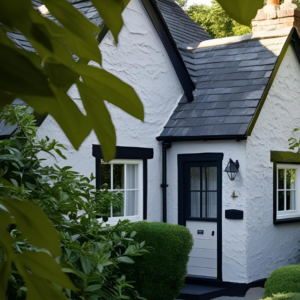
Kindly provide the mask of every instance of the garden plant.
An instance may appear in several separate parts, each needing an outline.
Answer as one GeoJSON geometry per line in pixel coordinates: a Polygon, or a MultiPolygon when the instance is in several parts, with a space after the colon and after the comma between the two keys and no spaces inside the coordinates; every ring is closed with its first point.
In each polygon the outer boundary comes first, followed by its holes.
{"type": "MultiPolygon", "coordinates": [[[[93,175],[88,178],[79,174],[68,167],[61,168],[55,164],[51,166],[43,165],[42,152],[53,156],[58,155],[63,157],[64,146],[54,140],[50,141],[47,137],[40,140],[37,136],[37,129],[34,117],[24,106],[8,106],[1,112],[0,121],[4,121],[17,126],[16,131],[11,138],[0,141],[0,204],[5,203],[7,208],[19,214],[27,221],[34,222],[33,224],[22,224],[21,231],[17,222],[6,213],[4,206],[0,207],[2,214],[7,215],[6,219],[1,218],[1,233],[8,236],[13,245],[13,253],[11,258],[13,262],[12,269],[8,268],[4,269],[8,274],[8,288],[6,293],[7,299],[70,299],[74,300],[113,299],[141,299],[134,287],[134,283],[127,280],[121,271],[120,265],[134,264],[134,258],[148,252],[144,247],[144,243],[135,241],[135,231],[126,231],[128,221],[119,222],[116,226],[112,227],[104,224],[112,204],[117,210],[122,204],[122,195],[104,190],[96,191],[92,183],[93,175]],[[54,245],[47,245],[48,235],[53,235],[59,246],[59,250],[50,255],[54,245]],[[36,238],[31,236],[23,236],[25,230],[32,225],[36,228],[36,238]],[[29,205],[31,209],[29,217],[26,211],[22,211],[23,205],[29,205]],[[40,285],[32,287],[34,281],[40,285]],[[51,222],[56,229],[51,230],[51,222]],[[103,221],[99,221],[98,217],[102,217],[103,221]],[[39,259],[44,263],[39,265],[39,259]]],[[[11,246],[3,244],[0,250],[0,262],[3,267],[7,262],[7,255],[3,248],[11,246]]],[[[5,290],[2,284],[0,291],[5,290]]]]}

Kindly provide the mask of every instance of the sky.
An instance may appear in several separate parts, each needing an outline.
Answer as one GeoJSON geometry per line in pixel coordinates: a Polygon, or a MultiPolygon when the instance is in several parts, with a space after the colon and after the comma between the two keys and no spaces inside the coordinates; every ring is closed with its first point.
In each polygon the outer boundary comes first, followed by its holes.
{"type": "Polygon", "coordinates": [[[197,4],[205,4],[209,5],[211,4],[211,0],[188,0],[188,2],[187,6],[189,6],[196,3],[197,4]]]}

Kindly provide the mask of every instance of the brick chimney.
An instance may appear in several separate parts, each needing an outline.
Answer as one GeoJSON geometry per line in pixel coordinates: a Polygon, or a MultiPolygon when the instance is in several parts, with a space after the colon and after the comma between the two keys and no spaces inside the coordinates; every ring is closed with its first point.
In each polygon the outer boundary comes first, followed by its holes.
{"type": "Polygon", "coordinates": [[[253,33],[256,33],[262,31],[270,31],[286,27],[295,27],[300,36],[300,11],[297,7],[296,0],[285,0],[283,4],[280,5],[280,0],[267,0],[267,4],[263,8],[259,10],[256,16],[252,21],[252,25],[253,33]]]}

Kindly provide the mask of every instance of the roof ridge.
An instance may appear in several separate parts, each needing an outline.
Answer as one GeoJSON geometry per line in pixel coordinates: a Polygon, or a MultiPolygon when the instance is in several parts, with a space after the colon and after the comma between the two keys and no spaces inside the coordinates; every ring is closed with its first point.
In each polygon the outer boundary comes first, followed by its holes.
{"type": "Polygon", "coordinates": [[[293,28],[294,27],[287,27],[276,30],[259,32],[253,34],[241,36],[235,36],[209,40],[204,41],[197,45],[195,44],[190,44],[185,48],[182,49],[185,50],[194,50],[202,48],[214,47],[217,46],[233,44],[253,40],[269,39],[288,36],[293,28]]]}

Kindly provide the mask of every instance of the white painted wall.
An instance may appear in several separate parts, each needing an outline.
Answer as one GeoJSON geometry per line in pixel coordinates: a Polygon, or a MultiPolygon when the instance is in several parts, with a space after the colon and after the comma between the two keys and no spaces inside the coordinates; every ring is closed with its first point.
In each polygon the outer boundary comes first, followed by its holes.
{"type": "MultiPolygon", "coordinates": [[[[140,122],[112,105],[108,104],[117,133],[117,146],[146,147],[154,148],[154,159],[148,161],[148,221],[158,221],[162,220],[161,177],[161,154],[160,143],[156,141],[156,137],[160,134],[169,118],[183,94],[182,88],[166,51],[151,21],[140,0],[131,0],[123,15],[125,25],[120,33],[118,46],[116,46],[110,33],[106,35],[100,46],[103,57],[103,67],[135,88],[144,106],[145,112],[145,123],[140,122]]],[[[89,175],[95,170],[95,161],[92,155],[92,144],[99,144],[93,132],[84,142],[78,151],[73,149],[58,125],[49,115],[40,128],[38,134],[42,137],[46,135],[67,145],[69,149],[67,155],[68,161],[58,160],[59,166],[70,165],[82,174],[89,175]]],[[[77,90],[73,88],[68,92],[81,108],[82,106],[77,90]]]]}
{"type": "Polygon", "coordinates": [[[248,282],[268,277],[271,272],[279,267],[294,263],[299,263],[300,235],[300,223],[273,225],[273,165],[270,161],[270,150],[285,151],[290,151],[288,148],[288,140],[292,135],[292,130],[300,124],[300,66],[293,49],[290,46],[279,70],[253,131],[246,144],[246,157],[247,167],[246,171],[248,179],[246,192],[247,194],[247,248],[248,282]]]}

